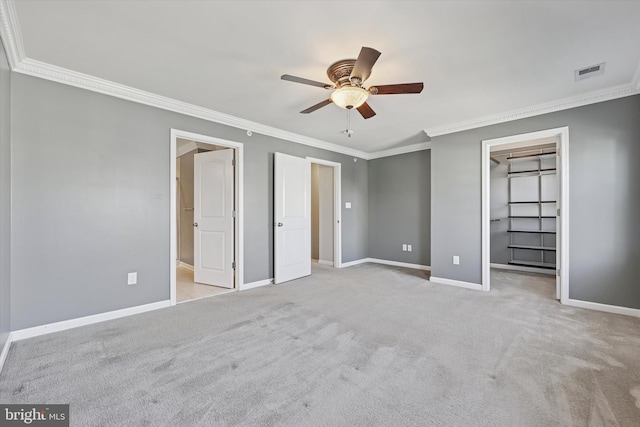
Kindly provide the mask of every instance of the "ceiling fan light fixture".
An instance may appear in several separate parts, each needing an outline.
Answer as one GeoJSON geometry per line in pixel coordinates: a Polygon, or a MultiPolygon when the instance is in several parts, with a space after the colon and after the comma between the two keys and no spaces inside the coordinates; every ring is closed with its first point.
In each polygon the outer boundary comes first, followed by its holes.
{"type": "Polygon", "coordinates": [[[330,97],[334,104],[344,109],[358,108],[366,101],[369,95],[368,91],[360,87],[354,86],[345,86],[335,90],[330,97]]]}

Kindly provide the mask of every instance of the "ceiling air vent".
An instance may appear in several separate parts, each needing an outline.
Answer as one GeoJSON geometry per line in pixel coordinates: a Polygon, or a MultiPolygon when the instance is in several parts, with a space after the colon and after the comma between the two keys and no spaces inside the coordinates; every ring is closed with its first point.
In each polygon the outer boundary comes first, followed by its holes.
{"type": "Polygon", "coordinates": [[[594,65],[584,68],[576,70],[574,72],[575,82],[590,78],[602,75],[604,74],[605,64],[604,62],[599,64],[594,65]]]}

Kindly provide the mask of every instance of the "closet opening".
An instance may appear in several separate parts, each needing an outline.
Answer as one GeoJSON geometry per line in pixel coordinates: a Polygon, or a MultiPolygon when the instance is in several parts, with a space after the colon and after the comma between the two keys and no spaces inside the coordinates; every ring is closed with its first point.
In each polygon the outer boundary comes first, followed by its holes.
{"type": "Polygon", "coordinates": [[[491,277],[499,277],[502,284],[537,286],[538,291],[561,300],[568,298],[568,157],[568,128],[561,128],[492,140],[483,141],[483,189],[482,199],[483,209],[482,232],[483,248],[483,290],[490,290],[491,277]]]}
{"type": "Polygon", "coordinates": [[[311,255],[313,263],[339,268],[341,263],[340,212],[341,197],[340,192],[341,169],[339,163],[332,162],[319,159],[308,158],[310,162],[311,174],[311,255]]]}
{"type": "Polygon", "coordinates": [[[241,172],[243,155],[242,144],[210,137],[171,129],[171,175],[170,278],[170,299],[173,304],[221,294],[240,289],[243,283],[242,230],[242,177],[241,172]]]}

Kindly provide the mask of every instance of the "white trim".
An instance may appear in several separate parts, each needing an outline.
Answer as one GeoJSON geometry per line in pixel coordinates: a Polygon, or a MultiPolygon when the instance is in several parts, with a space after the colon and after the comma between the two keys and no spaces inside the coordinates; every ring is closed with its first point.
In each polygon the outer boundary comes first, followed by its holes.
{"type": "Polygon", "coordinates": [[[555,206],[560,209],[561,216],[557,219],[560,229],[560,239],[559,243],[560,249],[557,253],[557,264],[560,270],[560,289],[556,289],[556,297],[560,299],[561,303],[566,304],[569,298],[569,291],[570,281],[569,277],[570,259],[570,253],[569,249],[570,245],[569,235],[570,221],[569,222],[570,214],[569,191],[570,187],[569,172],[569,127],[561,128],[560,138],[557,144],[560,157],[556,159],[556,168],[559,168],[560,184],[560,203],[555,206]]]}
{"type": "Polygon", "coordinates": [[[228,288],[223,291],[212,295],[207,295],[199,297],[196,297],[181,301],[177,301],[176,304],[182,304],[191,302],[207,298],[212,298],[230,293],[234,292],[238,292],[238,290],[233,288],[228,288]]]}
{"type": "Polygon", "coordinates": [[[178,138],[190,140],[200,143],[227,147],[235,150],[235,194],[236,216],[234,233],[235,237],[235,250],[236,269],[234,289],[242,289],[244,278],[244,225],[243,220],[244,178],[244,155],[242,143],[226,140],[171,128],[170,143],[170,248],[170,300],[172,305],[177,304],[176,287],[176,262],[177,257],[176,192],[176,154],[178,138]]]}
{"type": "Polygon", "coordinates": [[[23,40],[14,0],[5,0],[0,2],[0,34],[7,56],[9,64],[13,71],[25,60],[25,54],[23,40]]]}
{"type": "Polygon", "coordinates": [[[309,162],[323,165],[333,167],[334,173],[333,179],[334,185],[334,247],[334,259],[332,265],[339,269],[341,265],[342,255],[342,237],[341,200],[341,163],[310,157],[306,157],[309,162]]]}
{"type": "Polygon", "coordinates": [[[552,270],[532,267],[520,266],[506,264],[490,263],[490,268],[493,268],[505,270],[511,270],[515,271],[535,273],[551,275],[556,275],[555,270],[552,270]]]}
{"type": "Polygon", "coordinates": [[[490,291],[490,214],[491,210],[490,201],[490,155],[491,147],[555,137],[559,156],[557,165],[560,189],[556,207],[560,209],[561,213],[557,220],[557,228],[560,232],[557,236],[557,268],[561,271],[560,280],[556,280],[556,292],[563,304],[568,297],[569,287],[569,170],[569,132],[568,127],[562,127],[486,140],[482,140],[481,155],[482,182],[481,187],[481,261],[483,290],[490,291]]]}
{"type": "Polygon", "coordinates": [[[367,257],[362,259],[352,261],[340,264],[342,268],[344,268],[353,266],[365,263],[373,263],[386,265],[403,267],[429,271],[431,270],[431,266],[424,265],[401,262],[381,259],[367,257]]]}
{"type": "Polygon", "coordinates": [[[179,261],[178,264],[178,266],[189,270],[194,271],[194,266],[183,262],[181,261],[179,261]]]}
{"type": "Polygon", "coordinates": [[[431,271],[431,266],[410,263],[394,261],[381,259],[371,258],[367,258],[367,262],[393,266],[403,267],[427,271],[431,271]]]}
{"type": "Polygon", "coordinates": [[[475,290],[484,290],[481,284],[472,283],[472,282],[461,281],[450,279],[442,278],[431,276],[429,281],[435,283],[449,285],[468,289],[475,290]]]}
{"type": "Polygon", "coordinates": [[[316,260],[316,263],[321,265],[334,266],[334,262],[332,261],[320,260],[316,260]]]}
{"type": "Polygon", "coordinates": [[[12,332],[12,342],[60,331],[102,322],[138,314],[169,307],[171,305],[169,300],[156,302],[102,313],[73,319],[17,330],[12,332]]]}
{"type": "Polygon", "coordinates": [[[271,279],[267,279],[253,282],[242,285],[239,290],[243,291],[255,288],[269,285],[274,283],[274,278],[269,278],[271,279]]]}
{"type": "Polygon", "coordinates": [[[13,338],[13,332],[9,332],[7,339],[1,353],[0,354],[0,375],[2,372],[2,370],[10,349],[10,347],[14,339],[13,338]]]}
{"type": "Polygon", "coordinates": [[[378,151],[369,154],[367,160],[371,160],[379,158],[388,157],[408,153],[419,151],[427,150],[431,149],[431,142],[424,142],[421,143],[395,148],[378,151]]]}
{"type": "Polygon", "coordinates": [[[342,262],[339,267],[340,268],[345,268],[350,267],[361,264],[369,262],[369,258],[365,258],[361,259],[347,262],[342,262]]]}
{"type": "Polygon", "coordinates": [[[213,110],[134,88],[110,81],[31,59],[26,58],[15,67],[14,71],[23,74],[41,78],[96,92],[154,107],[183,114],[190,116],[265,135],[339,153],[367,159],[368,154],[364,152],[269,126],[226,114],[213,110]]]}
{"type": "MultiPolygon", "coordinates": [[[[12,71],[61,83],[151,106],[257,133],[368,160],[426,149],[422,143],[369,153],[283,130],[173,99],[35,60],[26,57],[20,26],[14,0],[0,0],[0,36],[4,45],[12,71]]],[[[569,97],[545,103],[460,122],[424,129],[427,134],[432,137],[553,112],[638,94],[640,93],[640,66],[630,83],[610,88],[569,97]]]]}
{"type": "Polygon", "coordinates": [[[569,109],[592,104],[640,94],[640,88],[636,87],[631,83],[622,85],[602,90],[591,92],[536,105],[469,120],[431,128],[423,130],[429,135],[433,137],[496,124],[540,115],[569,109]]]}
{"type": "Polygon", "coordinates": [[[563,304],[574,307],[605,312],[610,313],[640,318],[640,309],[610,305],[592,302],[573,299],[567,298],[563,303],[563,304]]]}

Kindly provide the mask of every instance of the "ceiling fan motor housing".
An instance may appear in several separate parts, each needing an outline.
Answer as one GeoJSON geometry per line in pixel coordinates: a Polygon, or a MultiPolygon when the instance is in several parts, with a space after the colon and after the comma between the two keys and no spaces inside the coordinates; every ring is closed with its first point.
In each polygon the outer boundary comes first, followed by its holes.
{"type": "MultiPolygon", "coordinates": [[[[330,80],[335,84],[336,88],[339,88],[346,85],[353,85],[350,77],[356,61],[355,59],[345,59],[336,62],[329,66],[327,70],[327,75],[330,80]]],[[[358,78],[353,80],[358,80],[357,86],[361,86],[362,80],[358,78]]]]}

